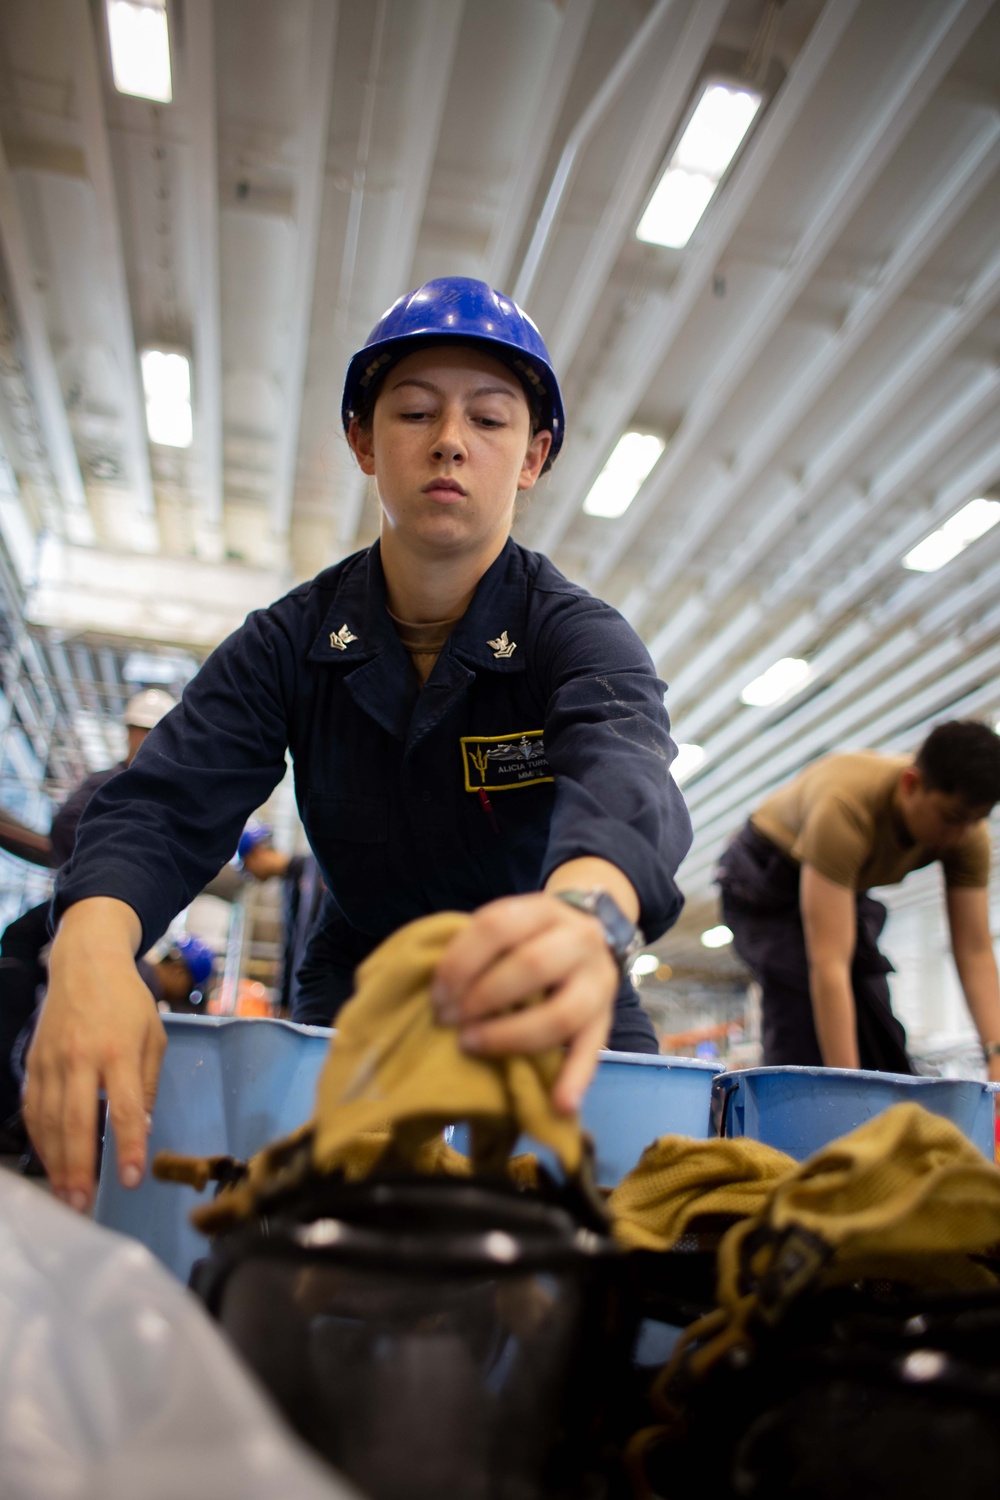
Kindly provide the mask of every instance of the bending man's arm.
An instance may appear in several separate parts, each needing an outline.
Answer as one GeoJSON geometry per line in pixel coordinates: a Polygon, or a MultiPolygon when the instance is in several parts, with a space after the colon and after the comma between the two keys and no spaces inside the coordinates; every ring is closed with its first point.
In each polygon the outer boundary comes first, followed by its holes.
{"type": "MultiPolygon", "coordinates": [[[[950,887],[946,896],[952,950],[964,995],[983,1045],[1000,1042],[1000,985],[989,926],[988,892],[986,888],[950,887]]],[[[993,1056],[988,1061],[988,1074],[991,1081],[1000,1081],[1000,1058],[993,1056]]]]}
{"type": "Polygon", "coordinates": [[[88,1207],[93,1195],[98,1089],[105,1088],[115,1128],[119,1173],[124,1186],[136,1187],[145,1169],[147,1116],[152,1110],[166,1037],[155,1004],[134,964],[142,932],[137,914],[121,900],[99,897],[77,902],[65,912],[50,954],[48,990],[29,1058],[24,1110],[29,1133],[46,1167],[55,1195],[82,1211],[88,1207]]]}
{"type": "Polygon", "coordinates": [[[819,1048],[825,1067],[860,1068],[856,1020],[856,1009],[851,980],[851,968],[856,941],[856,913],[854,892],[829,880],[809,864],[803,864],[801,872],[800,901],[809,971],[810,995],[819,1048]]]}

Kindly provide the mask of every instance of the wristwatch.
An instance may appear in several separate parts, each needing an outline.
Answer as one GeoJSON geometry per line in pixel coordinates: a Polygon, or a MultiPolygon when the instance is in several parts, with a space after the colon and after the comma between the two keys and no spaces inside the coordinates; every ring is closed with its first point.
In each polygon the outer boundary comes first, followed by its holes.
{"type": "Polygon", "coordinates": [[[1000,1042],[995,1041],[983,1044],[983,1053],[984,1059],[988,1064],[992,1058],[1000,1056],[1000,1042]]]}
{"type": "Polygon", "coordinates": [[[632,961],[645,945],[645,939],[641,929],[626,916],[609,893],[601,888],[589,890],[563,890],[553,893],[562,901],[595,917],[601,924],[607,944],[622,976],[626,974],[632,961]]]}

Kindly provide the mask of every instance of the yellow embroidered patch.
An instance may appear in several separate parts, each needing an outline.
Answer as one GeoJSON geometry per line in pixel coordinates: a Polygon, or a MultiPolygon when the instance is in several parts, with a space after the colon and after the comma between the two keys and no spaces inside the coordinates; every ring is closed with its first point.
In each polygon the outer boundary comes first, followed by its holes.
{"type": "Polygon", "coordinates": [[[464,737],[460,739],[466,790],[470,792],[506,790],[515,787],[555,781],[545,754],[543,731],[539,729],[492,737],[464,737]]]}

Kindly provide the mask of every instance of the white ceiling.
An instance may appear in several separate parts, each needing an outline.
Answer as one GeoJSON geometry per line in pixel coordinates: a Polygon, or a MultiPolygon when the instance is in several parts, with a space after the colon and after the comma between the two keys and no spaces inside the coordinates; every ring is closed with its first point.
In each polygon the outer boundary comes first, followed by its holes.
{"type": "Polygon", "coordinates": [[[677,737],[705,747],[706,766],[686,784],[698,838],[682,878],[696,919],[720,845],[767,788],[819,752],[842,746],[911,747],[940,716],[1000,713],[1000,528],[936,574],[904,572],[901,555],[964,503],[1000,485],[1000,4],[963,0],[565,0],[170,0],[174,103],[160,107],[113,91],[103,5],[82,0],[6,0],[0,10],[0,437],[11,469],[0,524],[23,572],[37,574],[30,617],[67,635],[94,630],[207,647],[253,606],[372,538],[377,514],[338,431],[339,392],[346,359],[396,294],[437,274],[481,275],[519,297],[542,327],[563,378],[569,416],[566,451],[518,524],[518,535],[625,611],[666,677],[677,737]],[[777,23],[766,73],[769,104],[687,248],[672,251],[637,242],[633,231],[700,78],[718,68],[735,71],[777,23]],[[186,452],[146,441],[136,350],[152,342],[192,353],[196,441],[186,452]],[[623,519],[585,517],[581,500],[628,424],[662,432],[668,448],[623,519]],[[738,696],[746,682],[782,655],[809,659],[811,682],[781,708],[744,708],[738,696]]]}

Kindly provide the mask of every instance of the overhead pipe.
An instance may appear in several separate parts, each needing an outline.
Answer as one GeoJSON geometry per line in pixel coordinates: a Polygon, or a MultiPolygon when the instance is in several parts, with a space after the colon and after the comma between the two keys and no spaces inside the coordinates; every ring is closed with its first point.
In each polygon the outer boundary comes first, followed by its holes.
{"type": "MultiPolygon", "coordinates": [[[[993,410],[1000,395],[1000,374],[988,369],[922,433],[908,450],[876,478],[870,489],[839,509],[832,522],[817,534],[802,555],[782,572],[772,585],[747,604],[707,644],[674,679],[675,696],[683,692],[691,680],[704,685],[719,665],[729,665],[729,642],[733,635],[746,642],[756,627],[793,605],[804,592],[803,584],[837,555],[850,540],[871,524],[874,516],[896,501],[954,446],[957,441],[993,410]]],[[[942,489],[930,511],[910,512],[903,524],[878,543],[846,578],[826,589],[815,602],[816,621],[825,628],[861,601],[876,580],[899,565],[900,558],[918,541],[944,519],[984,481],[979,475],[983,465],[978,462],[942,489]]],[[[728,678],[734,699],[742,665],[728,678]]],[[[774,639],[764,650],[777,657],[785,653],[774,639]]],[[[651,651],[657,665],[663,665],[663,652],[651,651]]],[[[674,653],[680,648],[671,640],[674,653]]]]}
{"type": "Polygon", "coordinates": [[[497,215],[485,257],[485,279],[494,287],[505,286],[551,141],[551,136],[561,112],[590,22],[595,0],[567,0],[554,55],[547,70],[529,133],[529,147],[521,156],[513,181],[497,215]]]}
{"type": "MultiPolygon", "coordinates": [[[[906,712],[906,726],[913,725],[915,714],[920,721],[953,709],[957,697],[985,683],[992,702],[1000,692],[993,681],[1000,667],[1000,644],[995,644],[970,659],[960,655],[954,667],[942,676],[930,670],[931,661],[925,654],[918,657],[915,663],[886,683],[880,683],[869,695],[837,718],[845,720],[844,733],[856,733],[863,728],[866,744],[872,744],[901,730],[900,714],[906,712]],[[888,698],[901,700],[899,704],[873,720],[864,716],[888,698]],[[907,697],[909,681],[925,681],[930,676],[934,680],[914,694],[907,697]]],[[[770,788],[779,784],[796,768],[790,765],[782,771],[775,762],[768,762],[766,778],[754,785],[745,782],[736,792],[737,799],[705,825],[694,817],[696,851],[684,868],[685,886],[688,893],[699,888],[730,837],[770,788]]],[[[801,752],[796,764],[803,765],[816,750],[830,743],[827,735],[830,725],[819,726],[823,738],[818,746],[807,741],[796,748],[801,752]]],[[[938,648],[943,653],[950,648],[946,641],[938,648]]]]}
{"type": "MultiPolygon", "coordinates": [[[[980,597],[995,597],[998,568],[995,555],[979,579],[961,589],[957,602],[940,577],[928,574],[916,581],[918,592],[905,585],[890,602],[861,622],[855,621],[843,635],[855,637],[860,622],[874,638],[887,628],[897,627],[920,601],[945,592],[944,604],[933,605],[916,623],[891,636],[832,683],[824,698],[811,698],[792,713],[760,730],[761,716],[740,715],[704,745],[710,760],[719,760],[714,771],[699,780],[689,794],[689,805],[704,819],[713,808],[724,808],[735,784],[752,779],[752,768],[766,761],[770,773],[780,774],[784,762],[793,767],[814,748],[823,746],[868,699],[884,702],[888,682],[884,672],[891,664],[910,655],[922,669],[940,670],[952,661],[962,661],[970,643],[987,639],[996,631],[995,611],[956,630],[945,606],[954,603],[957,616],[975,608],[980,597]],[[727,760],[718,759],[742,739],[751,741],[742,754],[727,760]],[[858,699],[857,691],[877,681],[876,694],[858,699]],[[843,704],[844,708],[831,719],[830,709],[843,704]],[[939,630],[943,638],[933,640],[939,630]]],[[[836,642],[819,654],[828,657],[836,642]]]]}
{"type": "Polygon", "coordinates": [[[301,119],[301,144],[295,200],[296,237],[293,304],[290,316],[282,383],[285,405],[275,453],[275,492],[271,509],[271,521],[274,537],[284,539],[289,533],[294,499],[300,431],[322,217],[339,11],[338,0],[312,0],[307,40],[306,78],[301,119]]]}
{"type": "MultiPolygon", "coordinates": [[[[979,134],[960,163],[947,174],[926,206],[917,214],[886,263],[874,286],[855,301],[838,331],[793,384],[784,402],[765,418],[731,466],[727,468],[699,504],[721,517],[729,513],[763,474],[797,426],[810,413],[855,352],[892,307],[1000,165],[1000,120],[994,120],[979,134]]],[[[763,523],[733,554],[706,586],[702,619],[710,616],[716,604],[747,578],[808,500],[804,484],[790,487],[781,502],[769,507],[763,523]]],[[[932,342],[951,350],[954,316],[948,315],[932,331],[932,342]]],[[[658,593],[648,588],[638,592],[631,608],[634,619],[658,593]]],[[[908,356],[899,369],[901,381],[915,362],[908,356]]],[[[917,364],[925,372],[931,360],[925,348],[917,364]]],[[[808,476],[813,492],[819,470],[808,476]]],[[[841,460],[846,456],[838,443],[841,460]]]]}
{"type": "Polygon", "coordinates": [[[656,32],[673,7],[674,0],[659,0],[625,49],[569,135],[513,290],[513,299],[522,306],[526,305],[532,293],[558,214],[583,150],[644,57],[656,32]]]}
{"type": "MultiPolygon", "coordinates": [[[[725,354],[709,372],[698,395],[689,406],[667,450],[641,488],[621,523],[593,561],[585,581],[592,588],[602,583],[659,508],[706,436],[858,209],[989,6],[989,0],[952,0],[929,35],[925,35],[895,87],[881,101],[861,138],[833,169],[833,182],[823,204],[801,234],[776,285],[754,309],[750,317],[727,342],[725,354]]],[[[712,508],[703,506],[650,571],[649,588],[663,590],[679,576],[718,523],[718,499],[712,508]]]]}
{"type": "Polygon", "coordinates": [[[580,501],[665,360],[702,293],[711,282],[714,269],[774,165],[782,146],[792,133],[801,112],[837,49],[861,0],[828,0],[779,92],[743,152],[725,189],[706,218],[696,253],[686,256],[668,294],[654,292],[645,299],[635,338],[604,362],[616,366],[617,378],[610,391],[606,380],[577,413],[576,430],[588,433],[560,465],[553,493],[532,531],[531,546],[550,554],[580,512],[580,501]]]}

